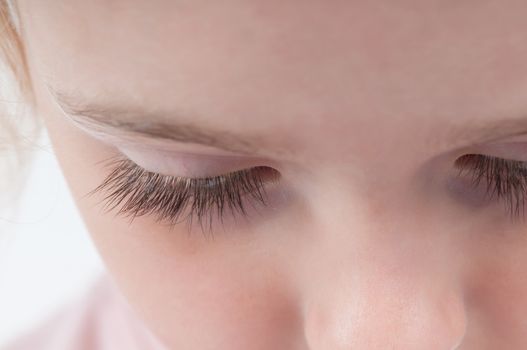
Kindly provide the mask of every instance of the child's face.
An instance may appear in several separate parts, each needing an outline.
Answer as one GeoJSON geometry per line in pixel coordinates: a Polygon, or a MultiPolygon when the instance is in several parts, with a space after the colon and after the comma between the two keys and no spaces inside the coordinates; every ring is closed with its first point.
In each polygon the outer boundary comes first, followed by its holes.
{"type": "MultiPolygon", "coordinates": [[[[504,203],[521,204],[526,172],[521,161],[527,161],[527,3],[523,1],[235,1],[151,1],[19,0],[39,115],[45,119],[66,177],[98,249],[125,295],[151,328],[172,349],[454,349],[518,349],[527,347],[527,223],[509,214],[504,203]],[[149,203],[147,213],[132,220],[116,213],[132,195],[110,212],[102,210],[109,187],[85,197],[112,172],[100,162],[123,153],[144,169],[170,176],[195,178],[220,175],[213,181],[187,181],[200,197],[190,194],[187,202],[208,205],[200,214],[206,235],[212,229],[214,240],[206,239],[195,214],[189,232],[187,221],[169,227],[166,220],[157,221],[160,210],[170,216],[174,207],[176,178],[159,177],[147,194],[137,178],[127,185],[140,190],[137,203],[149,203]],[[250,195],[242,196],[249,217],[225,210],[222,224],[216,215],[219,203],[236,205],[237,194],[224,195],[242,186],[234,181],[252,181],[248,191],[254,194],[254,177],[261,177],[268,198],[265,206],[250,195]],[[257,169],[243,171],[257,166],[273,167],[281,176],[257,169]],[[483,173],[479,186],[470,181],[477,169],[483,173]],[[485,198],[487,176],[496,194],[485,198]],[[238,177],[222,175],[239,170],[238,177]],[[506,162],[481,156],[505,158],[506,162]]],[[[113,186],[120,194],[126,189],[114,181],[113,186]]]]}

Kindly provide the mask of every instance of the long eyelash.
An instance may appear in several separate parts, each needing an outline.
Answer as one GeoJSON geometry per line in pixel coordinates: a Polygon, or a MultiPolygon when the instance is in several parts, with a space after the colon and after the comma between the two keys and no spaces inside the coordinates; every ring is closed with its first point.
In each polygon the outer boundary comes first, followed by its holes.
{"type": "Polygon", "coordinates": [[[512,221],[521,215],[525,221],[525,207],[527,183],[527,163],[519,161],[510,160],[477,154],[467,154],[457,159],[455,163],[460,169],[458,176],[464,171],[469,171],[472,176],[471,180],[473,185],[477,188],[483,179],[486,185],[486,195],[493,199],[495,195],[498,200],[503,200],[507,211],[510,215],[512,221]]]}
{"type": "Polygon", "coordinates": [[[224,214],[228,211],[234,216],[241,214],[244,218],[248,216],[244,200],[245,194],[261,205],[267,205],[267,196],[265,190],[265,183],[270,180],[274,181],[277,174],[276,170],[266,167],[258,167],[242,170],[219,176],[199,178],[188,178],[164,175],[145,170],[123,156],[117,156],[106,161],[111,171],[101,184],[86,195],[92,195],[103,190],[106,194],[102,200],[105,211],[111,211],[120,206],[117,214],[130,218],[130,223],[136,217],[153,214],[157,222],[167,222],[171,227],[183,221],[187,221],[190,233],[193,222],[197,221],[205,235],[204,222],[208,218],[208,232],[212,234],[212,225],[214,211],[223,225],[224,214]]]}

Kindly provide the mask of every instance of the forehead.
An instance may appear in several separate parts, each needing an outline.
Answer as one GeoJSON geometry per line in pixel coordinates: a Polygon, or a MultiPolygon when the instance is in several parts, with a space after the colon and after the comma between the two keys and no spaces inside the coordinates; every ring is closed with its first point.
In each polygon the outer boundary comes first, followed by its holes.
{"type": "Polygon", "coordinates": [[[308,1],[245,0],[205,1],[74,0],[68,1],[20,0],[19,4],[30,55],[34,56],[36,69],[50,83],[65,91],[78,92],[87,98],[107,99],[124,104],[143,106],[166,112],[167,120],[175,110],[207,125],[224,125],[247,132],[267,130],[282,141],[304,145],[316,135],[318,140],[331,139],[331,143],[318,142],[316,146],[321,153],[342,148],[364,151],[364,144],[376,144],[391,151],[411,134],[416,137],[410,148],[416,149],[416,143],[425,143],[429,132],[440,130],[442,123],[466,118],[490,119],[520,107],[527,81],[526,21],[527,2],[516,1],[455,1],[386,0],[373,2],[312,0],[308,1]]]}

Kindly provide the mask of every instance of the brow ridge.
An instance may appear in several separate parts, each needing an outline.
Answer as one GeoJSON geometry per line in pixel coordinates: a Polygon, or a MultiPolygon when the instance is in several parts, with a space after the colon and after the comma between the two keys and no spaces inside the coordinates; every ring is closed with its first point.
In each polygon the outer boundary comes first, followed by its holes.
{"type": "Polygon", "coordinates": [[[57,103],[64,113],[75,123],[97,132],[132,136],[140,136],[160,140],[200,144],[233,152],[247,154],[253,154],[257,153],[261,145],[258,138],[250,140],[225,130],[208,129],[190,122],[177,121],[191,118],[174,118],[169,122],[164,121],[166,115],[146,111],[142,112],[136,112],[114,107],[83,105],[76,103],[67,95],[52,90],[52,94],[56,97],[57,103]]]}

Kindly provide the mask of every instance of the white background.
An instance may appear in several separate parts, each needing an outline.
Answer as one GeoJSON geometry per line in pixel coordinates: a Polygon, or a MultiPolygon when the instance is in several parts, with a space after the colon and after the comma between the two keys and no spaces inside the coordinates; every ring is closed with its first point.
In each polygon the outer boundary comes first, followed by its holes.
{"type": "Polygon", "coordinates": [[[82,294],[102,271],[102,265],[76,210],[46,136],[40,141],[33,159],[29,178],[24,188],[18,213],[13,217],[0,211],[0,349],[11,339],[29,331],[43,321],[62,305],[82,294]]]}

